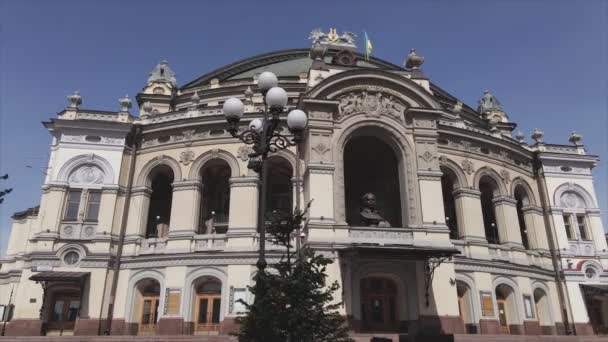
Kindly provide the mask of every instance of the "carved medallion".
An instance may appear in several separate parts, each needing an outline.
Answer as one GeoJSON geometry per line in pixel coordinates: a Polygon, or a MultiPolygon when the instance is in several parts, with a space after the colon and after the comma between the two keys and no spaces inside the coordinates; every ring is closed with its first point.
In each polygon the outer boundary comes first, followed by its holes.
{"type": "Polygon", "coordinates": [[[427,151],[420,156],[422,159],[428,163],[429,163],[435,158],[431,152],[429,151],[427,151]]]}
{"type": "Polygon", "coordinates": [[[187,150],[180,153],[180,162],[184,164],[184,165],[188,165],[194,158],[195,155],[193,151],[189,150],[187,150]]]}
{"type": "Polygon", "coordinates": [[[85,236],[90,237],[94,234],[94,227],[90,226],[89,226],[85,228],[84,233],[85,236]]]}
{"type": "Polygon", "coordinates": [[[68,226],[64,227],[63,231],[65,236],[71,236],[73,233],[73,227],[71,226],[68,226]]]}

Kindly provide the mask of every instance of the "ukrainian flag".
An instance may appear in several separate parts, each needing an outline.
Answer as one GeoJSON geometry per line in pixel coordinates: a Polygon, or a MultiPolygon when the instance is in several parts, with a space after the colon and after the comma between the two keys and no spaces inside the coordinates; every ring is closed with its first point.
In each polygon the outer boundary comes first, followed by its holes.
{"type": "Polygon", "coordinates": [[[366,59],[369,60],[369,56],[371,55],[372,49],[372,44],[368,37],[367,32],[364,31],[365,41],[365,47],[366,59]]]}

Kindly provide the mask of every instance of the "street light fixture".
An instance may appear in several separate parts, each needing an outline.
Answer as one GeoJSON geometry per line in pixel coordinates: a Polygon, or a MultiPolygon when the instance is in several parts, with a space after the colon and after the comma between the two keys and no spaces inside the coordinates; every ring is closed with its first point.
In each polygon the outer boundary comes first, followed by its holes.
{"type": "MultiPolygon", "coordinates": [[[[282,125],[280,115],[285,113],[288,100],[288,95],[283,88],[278,87],[278,79],[274,73],[266,71],[258,76],[258,85],[264,98],[263,119],[255,118],[248,124],[248,129],[241,131],[238,125],[244,113],[244,106],[240,99],[230,98],[224,102],[223,109],[228,125],[228,130],[233,137],[237,138],[246,144],[252,145],[252,152],[247,155],[250,159],[247,167],[260,174],[261,190],[258,212],[259,250],[259,257],[256,265],[260,271],[264,270],[267,264],[265,257],[265,220],[267,167],[265,162],[269,153],[295,146],[299,157],[299,144],[302,139],[302,134],[307,124],[307,114],[298,109],[291,110],[287,116],[287,125],[292,137],[281,134],[282,125]]],[[[296,162],[296,209],[299,209],[299,164],[296,162]]]]}

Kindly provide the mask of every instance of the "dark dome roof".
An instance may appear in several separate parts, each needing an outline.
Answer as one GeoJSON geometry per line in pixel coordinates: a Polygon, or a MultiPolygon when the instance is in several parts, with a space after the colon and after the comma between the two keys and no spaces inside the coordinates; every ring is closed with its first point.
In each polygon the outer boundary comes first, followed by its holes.
{"type": "MultiPolygon", "coordinates": [[[[182,89],[204,85],[216,78],[221,81],[253,78],[253,76],[267,70],[271,70],[279,77],[299,77],[300,73],[308,72],[313,62],[309,55],[310,48],[304,49],[291,49],[278,51],[262,54],[238,61],[215,70],[200,77],[184,85],[182,89]]],[[[403,68],[377,58],[371,57],[367,61],[362,53],[354,53],[358,58],[356,67],[365,68],[379,68],[387,70],[405,71],[403,68]]],[[[326,58],[330,58],[340,50],[329,49],[326,54],[326,58]]]]}

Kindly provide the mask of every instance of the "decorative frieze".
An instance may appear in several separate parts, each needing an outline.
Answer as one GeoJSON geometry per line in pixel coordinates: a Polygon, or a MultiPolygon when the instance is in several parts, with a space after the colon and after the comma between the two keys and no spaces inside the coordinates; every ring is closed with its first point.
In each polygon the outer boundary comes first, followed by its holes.
{"type": "Polygon", "coordinates": [[[367,116],[374,117],[378,117],[382,115],[386,115],[400,120],[403,116],[405,109],[407,109],[407,105],[403,102],[395,98],[395,95],[387,94],[379,91],[373,92],[365,90],[356,90],[344,95],[339,96],[338,99],[340,102],[338,107],[339,111],[339,119],[352,114],[363,113],[367,116]]]}

